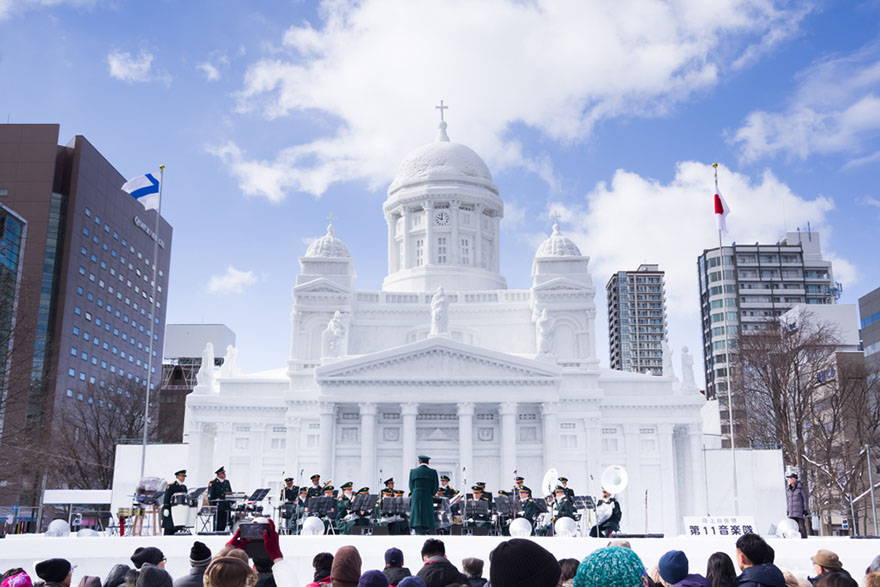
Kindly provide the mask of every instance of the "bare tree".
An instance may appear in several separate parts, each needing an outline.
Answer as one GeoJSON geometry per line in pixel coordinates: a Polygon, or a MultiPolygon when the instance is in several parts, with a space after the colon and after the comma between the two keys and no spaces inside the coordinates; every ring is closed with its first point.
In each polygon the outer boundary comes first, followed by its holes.
{"type": "Polygon", "coordinates": [[[61,427],[59,432],[64,446],[63,453],[66,457],[60,463],[67,485],[72,488],[94,489],[99,488],[110,488],[112,484],[116,445],[125,442],[136,442],[142,439],[144,419],[144,387],[129,380],[123,380],[107,386],[87,385],[83,389],[75,391],[75,397],[70,400],[70,406],[58,420],[61,427]]]}

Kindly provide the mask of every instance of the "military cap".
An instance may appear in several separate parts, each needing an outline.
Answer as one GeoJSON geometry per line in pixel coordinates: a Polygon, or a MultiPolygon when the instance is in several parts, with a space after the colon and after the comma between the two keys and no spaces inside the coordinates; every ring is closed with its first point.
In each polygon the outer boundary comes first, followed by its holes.
{"type": "Polygon", "coordinates": [[[284,482],[287,483],[293,482],[294,479],[292,477],[288,477],[284,479],[284,482]]]}
{"type": "Polygon", "coordinates": [[[369,494],[370,490],[369,487],[361,487],[356,493],[360,495],[369,494]]]}
{"type": "Polygon", "coordinates": [[[175,476],[184,475],[188,474],[187,473],[186,469],[181,469],[183,470],[179,470],[174,473],[175,476]]]}
{"type": "Polygon", "coordinates": [[[220,468],[215,471],[215,475],[219,475],[220,474],[225,473],[225,469],[222,465],[220,468]]]}
{"type": "Polygon", "coordinates": [[[349,481],[341,485],[340,488],[344,490],[345,489],[351,489],[353,486],[353,482],[349,481]]]}
{"type": "Polygon", "coordinates": [[[387,479],[382,483],[387,486],[389,484],[394,482],[394,478],[392,477],[387,479]]]}
{"type": "Polygon", "coordinates": [[[320,474],[314,474],[310,476],[310,480],[320,479],[320,474]]]}
{"type": "Polygon", "coordinates": [[[521,487],[523,488],[519,488],[518,492],[521,493],[525,493],[529,494],[531,493],[530,489],[529,489],[525,487],[521,487]]]}
{"type": "Polygon", "coordinates": [[[472,491],[477,492],[483,492],[483,487],[482,487],[478,484],[475,485],[471,487],[472,491]]]}
{"type": "Polygon", "coordinates": [[[429,463],[430,459],[430,457],[424,455],[420,455],[419,457],[418,455],[418,461],[421,463],[429,463]]]}
{"type": "Polygon", "coordinates": [[[563,494],[566,490],[563,486],[559,485],[557,485],[554,491],[556,493],[563,492],[563,494]]]}
{"type": "Polygon", "coordinates": [[[512,493],[504,490],[498,490],[497,494],[503,496],[510,496],[511,494],[512,493]]]}
{"type": "Polygon", "coordinates": [[[441,475],[440,478],[441,481],[450,481],[450,480],[449,476],[445,475],[441,475]]]}
{"type": "Polygon", "coordinates": [[[486,482],[476,482],[476,486],[477,486],[481,488],[485,488],[486,486],[486,482]]]}
{"type": "Polygon", "coordinates": [[[524,481],[524,477],[520,476],[516,476],[518,477],[515,477],[515,481],[517,482],[524,481]]]}
{"type": "Polygon", "coordinates": [[[323,488],[323,492],[333,491],[334,489],[335,488],[331,485],[327,485],[323,488]]]}
{"type": "Polygon", "coordinates": [[[565,477],[560,477],[559,476],[558,481],[565,483],[569,482],[567,481],[569,480],[565,477]]]}
{"type": "Polygon", "coordinates": [[[308,487],[304,486],[303,486],[299,488],[299,493],[307,493],[308,491],[308,487]]]}

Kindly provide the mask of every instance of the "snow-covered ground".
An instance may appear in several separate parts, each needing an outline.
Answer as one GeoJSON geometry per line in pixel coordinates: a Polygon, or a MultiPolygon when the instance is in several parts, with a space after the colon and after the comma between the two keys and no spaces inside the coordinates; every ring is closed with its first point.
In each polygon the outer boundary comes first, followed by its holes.
{"type": "MultiPolygon", "coordinates": [[[[20,535],[0,540],[0,571],[17,566],[32,570],[34,562],[51,557],[64,557],[76,564],[74,584],[84,575],[95,575],[103,578],[114,563],[130,563],[129,557],[136,547],[150,545],[159,547],[167,558],[167,567],[173,578],[183,574],[189,569],[188,556],[194,537],[87,537],[50,538],[32,535],[20,535]]],[[[382,568],[384,550],[395,545],[404,551],[405,564],[414,570],[421,567],[419,553],[424,538],[416,536],[329,536],[307,537],[282,537],[281,546],[286,558],[296,565],[298,583],[305,584],[311,577],[311,559],[318,551],[334,552],[340,545],[353,544],[360,550],[363,561],[363,569],[382,568]]],[[[880,540],[852,540],[845,538],[811,538],[807,540],[771,539],[778,566],[804,576],[812,572],[810,556],[822,547],[838,552],[846,568],[859,578],[875,555],[880,554],[880,540]]],[[[718,538],[671,537],[662,539],[635,539],[630,542],[648,568],[653,566],[663,553],[672,549],[682,549],[688,554],[693,572],[704,573],[706,560],[714,552],[723,551],[733,556],[735,540],[718,538]]],[[[504,537],[444,537],[448,557],[458,566],[464,557],[475,556],[487,561],[490,552],[504,537]]],[[[570,557],[580,559],[593,550],[606,544],[607,540],[553,537],[533,539],[552,552],[557,558],[570,557]]],[[[202,536],[197,539],[203,541],[214,553],[228,540],[228,536],[202,536]]]]}

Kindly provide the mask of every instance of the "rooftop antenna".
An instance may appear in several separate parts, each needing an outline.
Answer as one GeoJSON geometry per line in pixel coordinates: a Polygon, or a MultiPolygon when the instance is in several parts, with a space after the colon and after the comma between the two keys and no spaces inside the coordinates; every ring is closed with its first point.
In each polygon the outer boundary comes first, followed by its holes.
{"type": "Polygon", "coordinates": [[[812,239],[812,234],[811,236],[812,231],[811,227],[811,223],[812,222],[808,221],[807,226],[808,240],[811,241],[812,239]]]}

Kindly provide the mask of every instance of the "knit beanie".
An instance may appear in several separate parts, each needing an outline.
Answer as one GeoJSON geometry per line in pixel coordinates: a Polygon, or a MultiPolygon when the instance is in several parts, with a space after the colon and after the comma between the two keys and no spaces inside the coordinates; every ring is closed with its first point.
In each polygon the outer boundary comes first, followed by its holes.
{"type": "Polygon", "coordinates": [[[423,579],[417,576],[410,576],[412,577],[407,577],[401,580],[397,587],[427,587],[427,585],[423,579]]]}
{"type": "Polygon", "coordinates": [[[199,541],[195,541],[190,552],[190,564],[195,567],[206,566],[210,563],[211,557],[211,551],[205,544],[199,541]]]}
{"type": "Polygon", "coordinates": [[[360,578],[357,584],[357,587],[389,587],[389,583],[384,573],[378,570],[370,570],[363,574],[360,578]]]}
{"type": "Polygon", "coordinates": [[[557,560],[550,552],[531,540],[519,538],[515,538],[499,544],[490,554],[490,582],[493,587],[556,587],[561,573],[561,568],[557,560]]]}
{"type": "Polygon", "coordinates": [[[165,557],[161,550],[155,547],[149,546],[151,547],[138,547],[134,552],[130,559],[134,564],[136,568],[140,569],[144,563],[149,563],[153,565],[157,565],[163,561],[165,557]]]}
{"type": "Polygon", "coordinates": [[[643,587],[642,578],[645,574],[644,567],[639,557],[633,550],[620,547],[606,547],[595,551],[586,557],[579,566],[573,582],[574,587],[643,587]]]}
{"type": "Polygon", "coordinates": [[[666,553],[659,559],[658,567],[661,578],[668,583],[673,584],[677,583],[687,577],[689,565],[688,560],[684,552],[679,550],[674,550],[666,553]]]}
{"type": "Polygon", "coordinates": [[[358,550],[353,546],[341,546],[335,554],[331,570],[331,576],[333,583],[333,587],[356,587],[360,578],[362,562],[358,550]]]}

